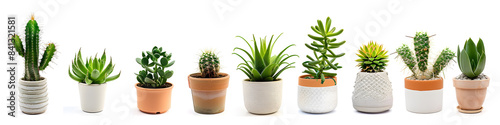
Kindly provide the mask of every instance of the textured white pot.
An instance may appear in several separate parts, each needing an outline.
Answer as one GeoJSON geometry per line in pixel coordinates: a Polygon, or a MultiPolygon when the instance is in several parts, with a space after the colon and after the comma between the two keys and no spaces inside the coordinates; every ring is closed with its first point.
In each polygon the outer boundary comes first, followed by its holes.
{"type": "Polygon", "coordinates": [[[84,83],[79,83],[78,86],[79,86],[80,98],[81,107],[83,111],[91,113],[101,112],[103,110],[105,99],[106,93],[106,89],[107,83],[99,84],[92,84],[88,85],[84,83]]]}
{"type": "Polygon", "coordinates": [[[298,85],[298,105],[300,109],[304,112],[311,113],[325,113],[333,111],[336,108],[337,104],[337,86],[319,87],[307,87],[298,85]]]}
{"type": "Polygon", "coordinates": [[[405,89],[406,107],[408,111],[416,113],[424,113],[422,114],[429,113],[433,113],[441,111],[442,109],[443,89],[437,90],[423,91],[419,91],[407,89],[405,89]]]}
{"type": "Polygon", "coordinates": [[[48,106],[48,96],[47,81],[45,78],[41,77],[42,80],[38,81],[26,81],[22,79],[19,80],[20,86],[19,84],[19,88],[20,96],[19,94],[20,99],[19,99],[21,111],[24,113],[29,114],[40,114],[45,112],[48,106]]]}
{"type": "Polygon", "coordinates": [[[256,82],[249,81],[247,80],[243,81],[243,90],[244,100],[245,106],[248,112],[255,114],[270,114],[274,113],[278,111],[281,105],[282,97],[282,81],[281,79],[276,81],[256,82]]]}
{"type": "Polygon", "coordinates": [[[352,99],[353,103],[353,107],[357,110],[361,112],[367,112],[371,113],[382,112],[386,111],[392,108],[393,103],[392,88],[391,82],[389,80],[387,72],[379,72],[375,73],[359,72],[357,75],[355,83],[354,88],[352,99]]]}

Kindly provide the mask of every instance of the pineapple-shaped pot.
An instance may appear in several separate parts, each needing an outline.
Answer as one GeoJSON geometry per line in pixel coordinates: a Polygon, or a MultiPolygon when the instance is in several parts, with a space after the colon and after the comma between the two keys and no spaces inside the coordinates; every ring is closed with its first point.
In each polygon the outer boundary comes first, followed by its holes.
{"type": "Polygon", "coordinates": [[[383,112],[388,110],[392,108],[393,101],[392,90],[392,86],[390,80],[389,82],[388,73],[383,71],[386,66],[388,56],[382,45],[380,45],[375,42],[370,42],[369,44],[364,46],[360,47],[359,52],[357,55],[360,59],[356,59],[361,70],[357,75],[354,87],[353,96],[352,95],[353,106],[357,111],[370,113],[383,112]]]}

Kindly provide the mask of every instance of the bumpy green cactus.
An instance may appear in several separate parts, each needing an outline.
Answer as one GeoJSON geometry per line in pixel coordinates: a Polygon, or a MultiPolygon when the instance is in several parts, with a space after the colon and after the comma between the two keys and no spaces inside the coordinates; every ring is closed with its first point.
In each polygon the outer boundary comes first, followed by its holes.
{"type": "Polygon", "coordinates": [[[49,64],[56,51],[56,47],[53,43],[49,43],[47,46],[40,62],[40,64],[38,63],[39,59],[38,57],[39,55],[39,34],[40,30],[39,28],[36,20],[34,20],[34,16],[32,15],[31,19],[27,24],[25,30],[25,41],[26,49],[23,48],[23,45],[21,40],[18,35],[14,35],[13,37],[13,41],[12,41],[19,55],[25,58],[25,73],[24,80],[29,81],[38,81],[40,80],[40,76],[39,72],[40,70],[44,70],[49,64]]]}
{"type": "Polygon", "coordinates": [[[199,68],[201,73],[201,77],[206,78],[217,78],[220,67],[220,63],[219,59],[216,54],[212,51],[204,51],[199,60],[199,68]]]}
{"type": "Polygon", "coordinates": [[[398,56],[403,60],[406,65],[413,73],[412,77],[419,80],[426,80],[439,77],[439,74],[455,56],[455,53],[447,48],[443,50],[438,57],[431,70],[427,68],[428,64],[428,56],[429,52],[430,44],[429,38],[433,36],[427,36],[427,33],[417,32],[414,38],[413,36],[415,49],[415,57],[408,46],[404,45],[397,49],[398,56]]]}

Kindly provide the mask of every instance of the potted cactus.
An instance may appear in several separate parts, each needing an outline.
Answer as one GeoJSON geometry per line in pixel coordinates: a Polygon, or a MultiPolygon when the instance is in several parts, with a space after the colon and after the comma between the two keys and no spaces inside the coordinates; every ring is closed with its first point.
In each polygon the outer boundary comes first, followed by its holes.
{"type": "Polygon", "coordinates": [[[52,43],[47,44],[47,45],[41,59],[39,59],[39,34],[40,30],[37,22],[32,14],[31,18],[26,25],[25,34],[25,43],[26,47],[24,49],[20,37],[16,34],[12,37],[12,41],[16,50],[20,56],[24,57],[25,61],[25,73],[24,77],[19,80],[20,85],[19,93],[20,91],[20,107],[22,112],[26,114],[40,114],[45,112],[48,106],[47,79],[40,76],[40,71],[44,71],[51,61],[56,49],[55,45],[52,43]]]}
{"type": "Polygon", "coordinates": [[[277,55],[272,55],[273,48],[275,43],[282,34],[281,34],[273,41],[274,34],[267,44],[266,38],[260,38],[260,43],[258,43],[254,35],[253,40],[253,48],[250,43],[241,36],[236,36],[244,40],[249,47],[250,51],[248,51],[238,47],[235,47],[234,50],[239,50],[245,53],[250,59],[246,59],[238,53],[233,53],[242,59],[244,62],[239,64],[237,69],[242,71],[246,76],[247,74],[248,79],[243,80],[243,89],[244,101],[247,111],[253,114],[270,114],[274,113],[278,111],[281,105],[282,93],[282,79],[278,78],[281,73],[287,69],[294,68],[293,63],[295,62],[289,63],[285,61],[292,57],[298,55],[292,55],[284,54],[284,51],[290,47],[295,45],[294,44],[290,45],[285,48],[277,55]]]}
{"type": "Polygon", "coordinates": [[[137,91],[137,105],[140,111],[151,114],[159,114],[167,112],[170,108],[171,102],[171,93],[173,88],[173,84],[166,81],[168,78],[172,77],[174,71],[170,70],[165,70],[176,62],[171,59],[172,54],[167,54],[166,51],[163,51],[162,47],[159,48],[155,46],[151,51],[142,52],[142,58],[136,58],[137,63],[145,69],[136,74],[138,83],[134,84],[137,91]]]}
{"type": "Polygon", "coordinates": [[[384,71],[388,61],[387,58],[388,58],[387,51],[382,47],[384,46],[372,41],[366,45],[364,45],[357,51],[360,52],[356,55],[360,58],[356,60],[362,72],[358,72],[356,77],[352,99],[353,103],[353,106],[357,111],[371,113],[383,112],[388,110],[392,108],[393,101],[392,90],[392,86],[390,80],[389,82],[388,73],[384,71]]]}
{"type": "Polygon", "coordinates": [[[485,67],[486,60],[485,51],[485,47],[483,42],[480,38],[476,46],[474,42],[470,38],[466,42],[462,51],[460,51],[460,47],[458,47],[457,52],[457,56],[459,67],[462,73],[462,74],[458,76],[453,79],[454,86],[456,89],[456,94],[459,105],[457,108],[460,112],[465,113],[477,113],[481,112],[483,108],[482,105],[485,99],[487,88],[489,84],[490,78],[482,73],[485,67]]]}
{"type": "Polygon", "coordinates": [[[220,113],[224,111],[225,105],[226,90],[228,86],[229,80],[229,75],[225,73],[219,73],[220,67],[220,61],[216,54],[212,51],[204,51],[200,57],[198,65],[199,67],[200,73],[193,73],[188,76],[188,82],[192,92],[193,104],[195,112],[202,114],[215,114],[220,113]]]}
{"type": "Polygon", "coordinates": [[[396,50],[398,55],[403,61],[406,65],[408,69],[412,72],[411,76],[405,78],[405,88],[406,107],[408,111],[416,113],[432,113],[441,111],[442,107],[443,85],[443,78],[438,75],[448,64],[455,56],[454,52],[447,48],[442,50],[440,54],[432,66],[433,67],[428,67],[428,59],[430,47],[430,42],[429,38],[433,36],[428,36],[427,33],[417,32],[415,36],[409,38],[413,38],[414,49],[415,53],[405,44],[396,50]]]}
{"type": "Polygon", "coordinates": [[[332,50],[339,47],[347,41],[336,42],[337,39],[332,37],[340,35],[343,31],[343,28],[335,32],[335,27],[330,29],[331,23],[330,17],[328,17],[324,25],[321,20],[317,20],[318,26],[311,26],[311,29],[320,36],[308,35],[314,42],[309,44],[305,44],[306,47],[313,51],[314,55],[312,58],[310,55],[305,56],[309,59],[301,64],[307,69],[302,73],[307,73],[307,75],[303,75],[299,77],[298,85],[298,106],[303,112],[312,113],[325,113],[333,111],[336,107],[337,103],[337,80],[336,73],[330,73],[325,71],[330,70],[336,70],[343,67],[334,62],[337,58],[342,57],[346,53],[335,54],[332,50]]]}
{"type": "Polygon", "coordinates": [[[115,65],[112,63],[112,59],[110,58],[109,64],[106,65],[106,52],[104,51],[100,59],[96,56],[92,58],[91,57],[84,61],[81,55],[81,50],[79,50],[74,59],[68,71],[69,77],[78,82],[79,91],[80,95],[80,99],[81,107],[84,112],[93,113],[101,112],[104,107],[106,90],[107,82],[115,80],[120,76],[121,72],[113,76],[109,76],[112,74],[115,65]]]}

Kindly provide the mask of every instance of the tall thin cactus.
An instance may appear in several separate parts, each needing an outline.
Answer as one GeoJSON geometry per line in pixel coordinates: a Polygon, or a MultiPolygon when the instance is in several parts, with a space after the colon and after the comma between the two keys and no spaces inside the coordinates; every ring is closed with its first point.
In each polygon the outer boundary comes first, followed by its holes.
{"type": "Polygon", "coordinates": [[[19,55],[25,58],[25,73],[24,80],[29,81],[38,81],[40,80],[40,76],[39,71],[44,69],[48,66],[50,61],[51,61],[56,49],[55,45],[53,43],[49,43],[46,48],[44,53],[42,57],[39,64],[39,34],[40,30],[37,22],[34,18],[34,14],[28,22],[25,29],[25,41],[26,49],[23,48],[23,45],[21,40],[17,34],[16,33],[13,37],[13,41],[12,41],[19,55]]]}

